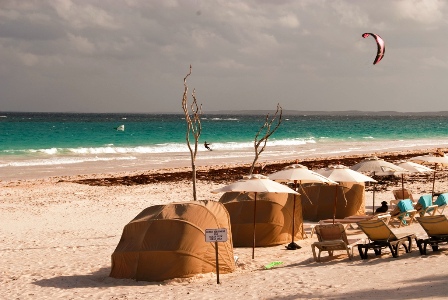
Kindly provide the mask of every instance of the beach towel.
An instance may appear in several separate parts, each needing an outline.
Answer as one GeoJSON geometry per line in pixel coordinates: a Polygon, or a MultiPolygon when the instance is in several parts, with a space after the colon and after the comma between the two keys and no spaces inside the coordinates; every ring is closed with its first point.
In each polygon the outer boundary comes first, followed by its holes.
{"type": "MultiPolygon", "coordinates": [[[[401,212],[404,212],[415,209],[414,208],[414,207],[411,200],[409,199],[405,199],[398,202],[397,206],[401,212]]],[[[406,225],[407,223],[405,219],[403,218],[408,216],[408,214],[404,214],[406,215],[404,216],[399,217],[403,223],[404,224],[406,225]]]]}
{"type": "Polygon", "coordinates": [[[435,202],[433,203],[439,206],[447,205],[448,203],[447,201],[448,197],[448,193],[444,193],[440,195],[439,195],[435,202]]]}
{"type": "Polygon", "coordinates": [[[275,261],[273,262],[272,262],[264,266],[266,268],[264,269],[269,269],[275,266],[277,266],[283,264],[283,262],[279,261],[275,261]]]}

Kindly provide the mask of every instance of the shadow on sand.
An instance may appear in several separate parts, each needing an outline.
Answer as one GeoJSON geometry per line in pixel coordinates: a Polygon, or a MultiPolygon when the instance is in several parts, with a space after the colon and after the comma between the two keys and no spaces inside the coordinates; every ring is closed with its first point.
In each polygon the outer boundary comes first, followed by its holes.
{"type": "Polygon", "coordinates": [[[163,282],[154,282],[138,281],[131,279],[118,279],[109,277],[110,267],[106,267],[98,270],[90,274],[76,275],[61,276],[57,276],[52,278],[44,279],[33,282],[33,284],[43,287],[53,287],[62,289],[85,288],[101,288],[121,286],[140,286],[163,285],[163,282]]]}

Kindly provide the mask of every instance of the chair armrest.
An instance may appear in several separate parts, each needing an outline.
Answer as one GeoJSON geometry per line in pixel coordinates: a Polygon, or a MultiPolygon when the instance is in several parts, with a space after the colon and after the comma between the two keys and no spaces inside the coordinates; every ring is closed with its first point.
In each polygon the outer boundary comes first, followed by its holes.
{"type": "Polygon", "coordinates": [[[434,216],[437,211],[438,205],[431,205],[429,206],[424,210],[422,215],[424,215],[426,213],[432,216],[434,216]]]}
{"type": "Polygon", "coordinates": [[[388,213],[384,213],[386,214],[381,214],[377,215],[377,219],[382,220],[383,220],[383,222],[387,225],[389,224],[391,217],[392,216],[388,213]]]}
{"type": "Polygon", "coordinates": [[[400,201],[402,200],[398,200],[394,199],[395,200],[390,200],[389,203],[391,207],[389,208],[391,209],[395,208],[395,207],[399,201],[400,201]]]}

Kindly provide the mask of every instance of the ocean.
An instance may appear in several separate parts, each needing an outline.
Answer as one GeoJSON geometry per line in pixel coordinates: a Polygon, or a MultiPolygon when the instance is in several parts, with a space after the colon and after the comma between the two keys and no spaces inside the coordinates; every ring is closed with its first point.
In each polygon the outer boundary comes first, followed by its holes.
{"type": "MultiPolygon", "coordinates": [[[[185,140],[186,126],[184,115],[178,114],[128,114],[40,113],[26,113],[0,112],[0,179],[25,178],[58,175],[85,174],[97,172],[113,172],[141,170],[158,168],[187,166],[191,165],[190,154],[185,140]],[[124,125],[124,131],[116,130],[120,125],[124,125]]],[[[284,115],[280,127],[269,139],[265,150],[258,161],[267,163],[274,160],[293,159],[301,160],[309,157],[345,155],[350,154],[444,147],[448,147],[448,117],[443,115],[422,115],[418,114],[394,115],[375,115],[363,114],[355,115],[331,114],[315,115],[284,115]]],[[[254,157],[254,141],[255,135],[264,122],[265,115],[217,114],[202,114],[202,130],[197,161],[197,165],[250,163],[254,157]],[[208,151],[202,144],[206,141],[211,144],[212,151],[208,151]]]]}

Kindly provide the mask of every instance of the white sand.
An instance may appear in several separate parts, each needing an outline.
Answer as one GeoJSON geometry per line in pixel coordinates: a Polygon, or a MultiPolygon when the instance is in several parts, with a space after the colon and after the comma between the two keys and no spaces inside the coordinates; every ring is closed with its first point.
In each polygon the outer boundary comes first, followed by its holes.
{"type": "MultiPolygon", "coordinates": [[[[310,245],[317,239],[313,238],[297,241],[303,248],[295,251],[286,251],[284,245],[272,247],[255,249],[255,259],[251,260],[251,248],[235,248],[233,252],[240,257],[236,273],[220,275],[221,284],[216,284],[216,275],[212,273],[185,279],[175,279],[163,282],[140,282],[110,278],[111,255],[119,241],[123,227],[142,210],[149,206],[177,201],[187,201],[191,199],[191,184],[187,182],[129,186],[102,187],[63,182],[59,183],[54,179],[0,182],[0,238],[0,299],[152,299],[231,299],[239,297],[246,299],[375,299],[446,299],[448,292],[448,246],[441,246],[442,251],[434,253],[429,248],[427,256],[421,256],[416,248],[408,254],[401,251],[399,258],[392,258],[387,249],[381,257],[375,257],[371,250],[369,260],[361,260],[355,248],[355,257],[351,262],[342,251],[333,259],[328,259],[326,252],[322,263],[314,263],[310,245]],[[274,261],[283,261],[282,265],[266,271],[263,266],[274,261]]],[[[198,198],[217,200],[221,196],[209,192],[220,185],[198,182],[198,198]]],[[[376,193],[376,203],[393,198],[390,191],[376,193]]],[[[414,232],[422,232],[420,225],[416,224],[400,230],[414,232]]],[[[431,190],[431,182],[421,186],[413,185],[412,190],[431,190]]],[[[437,182],[438,190],[448,190],[447,182],[437,182]]],[[[368,202],[372,199],[372,192],[366,192],[368,202]]],[[[350,231],[356,236],[362,236],[359,231],[350,231]]]]}

